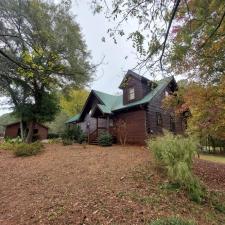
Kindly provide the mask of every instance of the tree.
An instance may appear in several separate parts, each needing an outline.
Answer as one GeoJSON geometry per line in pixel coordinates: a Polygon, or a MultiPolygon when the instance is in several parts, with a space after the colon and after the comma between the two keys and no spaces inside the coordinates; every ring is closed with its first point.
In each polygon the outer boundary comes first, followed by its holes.
{"type": "MultiPolygon", "coordinates": [[[[95,67],[90,64],[90,54],[86,49],[86,45],[83,40],[79,27],[70,11],[70,2],[66,1],[59,4],[56,4],[42,0],[2,0],[0,3],[0,93],[5,96],[9,96],[14,107],[14,111],[21,119],[31,123],[52,121],[59,109],[59,101],[54,93],[58,90],[70,87],[81,87],[90,81],[91,75],[94,71],[95,67]]],[[[33,134],[33,129],[30,129],[27,138],[27,142],[31,141],[33,134]]]]}
{"type": "Polygon", "coordinates": [[[216,139],[220,139],[225,140],[225,117],[224,119],[225,111],[225,80],[224,78],[217,84],[212,84],[202,85],[201,83],[191,82],[179,90],[173,95],[168,96],[164,101],[164,105],[166,108],[171,107],[175,108],[176,113],[180,114],[185,112],[188,110],[191,114],[188,120],[188,132],[196,134],[200,137],[205,137],[210,136],[216,139]]]}
{"type": "Polygon", "coordinates": [[[93,0],[92,3],[96,13],[104,11],[107,18],[116,21],[116,26],[107,30],[109,34],[116,42],[117,36],[125,36],[133,41],[133,45],[137,50],[140,60],[136,68],[140,69],[144,67],[155,73],[157,69],[171,71],[178,73],[188,72],[198,78],[204,78],[204,83],[212,74],[214,80],[220,75],[224,74],[224,55],[225,47],[224,43],[225,15],[225,2],[220,0],[176,0],[172,1],[134,0],[115,0],[111,1],[99,0],[93,0]],[[130,19],[137,20],[138,24],[131,33],[127,33],[123,28],[126,23],[130,19]]]}
{"type": "Polygon", "coordinates": [[[225,30],[225,1],[213,0],[192,0],[187,2],[188,5],[182,4],[177,15],[177,20],[179,23],[173,30],[173,35],[172,46],[170,52],[170,62],[175,73],[184,73],[188,71],[189,78],[194,78],[205,83],[211,82],[215,83],[219,82],[221,77],[225,75],[225,62],[224,58],[225,54],[225,40],[224,36],[225,30]]]}
{"type": "Polygon", "coordinates": [[[127,135],[128,131],[127,126],[127,122],[125,120],[121,119],[119,119],[116,124],[115,127],[117,135],[118,133],[119,140],[121,145],[126,145],[127,139],[127,135]]]}
{"type": "Polygon", "coordinates": [[[62,110],[62,111],[66,112],[68,116],[73,116],[76,114],[80,113],[84,105],[89,94],[89,92],[84,89],[71,89],[67,95],[62,95],[60,98],[60,103],[62,110]]]}

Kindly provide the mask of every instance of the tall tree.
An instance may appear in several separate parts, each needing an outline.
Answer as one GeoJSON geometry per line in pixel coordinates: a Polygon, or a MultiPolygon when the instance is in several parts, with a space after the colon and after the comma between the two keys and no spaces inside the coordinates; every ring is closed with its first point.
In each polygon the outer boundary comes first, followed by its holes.
{"type": "MultiPolygon", "coordinates": [[[[70,13],[70,1],[65,1],[59,4],[42,0],[2,0],[0,3],[0,88],[1,94],[9,96],[14,106],[14,111],[24,120],[33,124],[36,122],[45,122],[53,120],[55,115],[59,108],[59,101],[54,93],[58,89],[62,89],[68,87],[82,87],[90,81],[92,72],[94,72],[94,66],[90,64],[90,54],[87,50],[85,42],[83,41],[79,26],[74,20],[74,16],[70,13]]],[[[27,142],[31,141],[33,129],[30,129],[27,138],[27,142]]]]}
{"type": "Polygon", "coordinates": [[[188,71],[191,75],[201,79],[204,78],[204,81],[211,80],[215,80],[223,73],[224,65],[224,53],[225,49],[224,40],[225,18],[225,0],[162,0],[158,1],[152,0],[115,0],[111,1],[99,0],[91,0],[96,13],[104,11],[107,18],[111,19],[116,22],[115,27],[109,28],[108,33],[115,41],[120,36],[126,35],[127,38],[132,40],[140,57],[140,61],[136,68],[141,68],[146,67],[155,73],[157,69],[166,69],[180,74],[188,71]],[[123,28],[130,19],[138,21],[138,25],[131,33],[127,33],[123,28]],[[209,79],[209,75],[214,77],[209,79]]]}
{"type": "Polygon", "coordinates": [[[84,89],[71,89],[68,94],[64,95],[61,95],[60,99],[60,103],[62,110],[62,111],[66,112],[68,116],[72,116],[81,112],[81,111],[88,96],[89,92],[84,89]]]}

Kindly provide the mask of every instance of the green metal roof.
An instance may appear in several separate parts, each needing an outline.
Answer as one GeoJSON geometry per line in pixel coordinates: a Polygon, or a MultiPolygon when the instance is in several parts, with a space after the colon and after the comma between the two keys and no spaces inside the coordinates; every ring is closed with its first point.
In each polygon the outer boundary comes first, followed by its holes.
{"type": "Polygon", "coordinates": [[[112,113],[110,109],[105,105],[99,104],[97,104],[97,105],[101,111],[103,113],[107,114],[111,114],[112,113]]]}
{"type": "MultiPolygon", "coordinates": [[[[103,113],[110,114],[114,112],[115,111],[122,110],[124,109],[133,107],[138,105],[145,104],[149,102],[165,88],[173,79],[173,77],[168,77],[156,82],[157,83],[157,87],[150,92],[143,98],[141,99],[125,105],[123,103],[123,97],[121,94],[120,96],[112,95],[105,93],[99,91],[93,90],[94,94],[101,100],[103,104],[97,104],[97,106],[103,113]]],[[[66,123],[70,123],[79,120],[80,116],[80,114],[78,114],[68,120],[66,123]]]]}
{"type": "Polygon", "coordinates": [[[65,122],[66,123],[71,123],[76,121],[79,120],[80,116],[80,114],[78,114],[74,116],[65,122]]]}

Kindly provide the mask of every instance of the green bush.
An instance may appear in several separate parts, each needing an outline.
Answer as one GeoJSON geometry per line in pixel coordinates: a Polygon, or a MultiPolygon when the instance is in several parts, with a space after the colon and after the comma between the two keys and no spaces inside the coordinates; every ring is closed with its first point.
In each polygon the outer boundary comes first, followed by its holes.
{"type": "Polygon", "coordinates": [[[5,143],[22,143],[23,141],[19,136],[15,138],[5,137],[4,140],[5,143]]]}
{"type": "Polygon", "coordinates": [[[79,144],[81,144],[87,142],[87,135],[83,133],[78,137],[78,140],[77,140],[79,144]]]}
{"type": "Polygon", "coordinates": [[[7,150],[13,150],[14,143],[4,142],[0,144],[0,149],[7,150]]]}
{"type": "Polygon", "coordinates": [[[64,146],[68,145],[72,145],[73,143],[73,141],[69,139],[63,139],[62,142],[64,146]]]}
{"type": "Polygon", "coordinates": [[[60,137],[59,134],[53,133],[49,133],[48,135],[48,139],[56,139],[60,137]]]}
{"type": "Polygon", "coordinates": [[[70,127],[66,127],[66,130],[65,128],[63,135],[62,133],[62,138],[66,143],[69,140],[73,142],[79,142],[83,141],[84,137],[85,137],[83,132],[81,128],[80,127],[80,126],[75,125],[77,126],[70,127]]]}
{"type": "Polygon", "coordinates": [[[98,142],[100,146],[112,146],[112,135],[106,132],[102,133],[101,133],[98,138],[98,142]]]}
{"type": "Polygon", "coordinates": [[[177,183],[184,187],[188,192],[191,199],[197,202],[201,202],[203,195],[204,197],[204,192],[197,178],[193,175],[192,170],[193,159],[196,153],[198,143],[195,139],[191,137],[175,136],[169,132],[165,132],[165,135],[148,141],[148,148],[152,151],[154,156],[156,160],[160,166],[164,167],[171,182],[177,183]]]}
{"type": "Polygon", "coordinates": [[[39,142],[35,142],[30,144],[25,143],[21,143],[12,145],[13,151],[16,156],[20,157],[24,157],[29,156],[36,155],[41,152],[43,148],[43,144],[39,142]]]}
{"type": "Polygon", "coordinates": [[[192,221],[188,220],[186,220],[176,217],[169,217],[171,218],[159,219],[158,219],[148,224],[151,225],[196,225],[196,223],[192,221]]]}

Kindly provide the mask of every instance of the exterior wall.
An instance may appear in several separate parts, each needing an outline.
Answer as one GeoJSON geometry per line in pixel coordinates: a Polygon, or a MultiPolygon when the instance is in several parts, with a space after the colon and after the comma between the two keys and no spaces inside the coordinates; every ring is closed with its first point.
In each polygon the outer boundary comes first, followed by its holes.
{"type": "Polygon", "coordinates": [[[39,124],[36,123],[34,127],[34,129],[38,129],[38,131],[37,135],[39,140],[42,140],[47,139],[48,135],[48,128],[44,127],[39,124]]]}
{"type": "Polygon", "coordinates": [[[132,76],[128,76],[128,80],[127,80],[124,88],[123,89],[123,103],[126,104],[130,103],[131,102],[136,101],[143,98],[150,90],[150,87],[146,84],[148,83],[144,83],[137,79],[132,76]],[[128,89],[130,88],[133,87],[135,91],[135,99],[130,101],[128,99],[128,89]]]}
{"type": "Polygon", "coordinates": [[[148,134],[155,135],[161,134],[163,129],[170,130],[171,128],[171,126],[170,119],[172,115],[175,119],[175,133],[178,134],[182,134],[184,130],[182,126],[182,117],[175,117],[174,114],[175,115],[173,111],[171,110],[166,110],[162,108],[162,102],[165,96],[165,91],[171,92],[169,91],[171,90],[168,87],[164,90],[158,95],[148,104],[146,112],[146,129],[148,134]],[[157,125],[157,117],[156,113],[161,113],[162,119],[162,126],[157,125]]]}
{"type": "MultiPolygon", "coordinates": [[[[130,144],[137,144],[141,145],[145,144],[146,135],[145,120],[146,111],[144,110],[135,110],[137,111],[132,111],[124,112],[117,114],[115,118],[114,117],[114,122],[115,124],[121,119],[125,121],[127,125],[127,143],[130,144]]],[[[118,134],[116,134],[117,136],[117,142],[119,139],[118,134]]]]}
{"type": "Polygon", "coordinates": [[[20,128],[20,124],[18,123],[14,124],[13,124],[6,127],[5,132],[5,137],[16,138],[18,133],[18,129],[20,128]]]}
{"type": "MultiPolygon", "coordinates": [[[[18,131],[20,128],[20,123],[17,123],[10,125],[6,127],[5,133],[5,137],[16,138],[18,135],[18,131]]],[[[36,123],[34,127],[34,129],[38,129],[38,133],[35,135],[37,135],[39,140],[47,139],[48,135],[48,128],[45,127],[37,123],[36,123]]]]}

